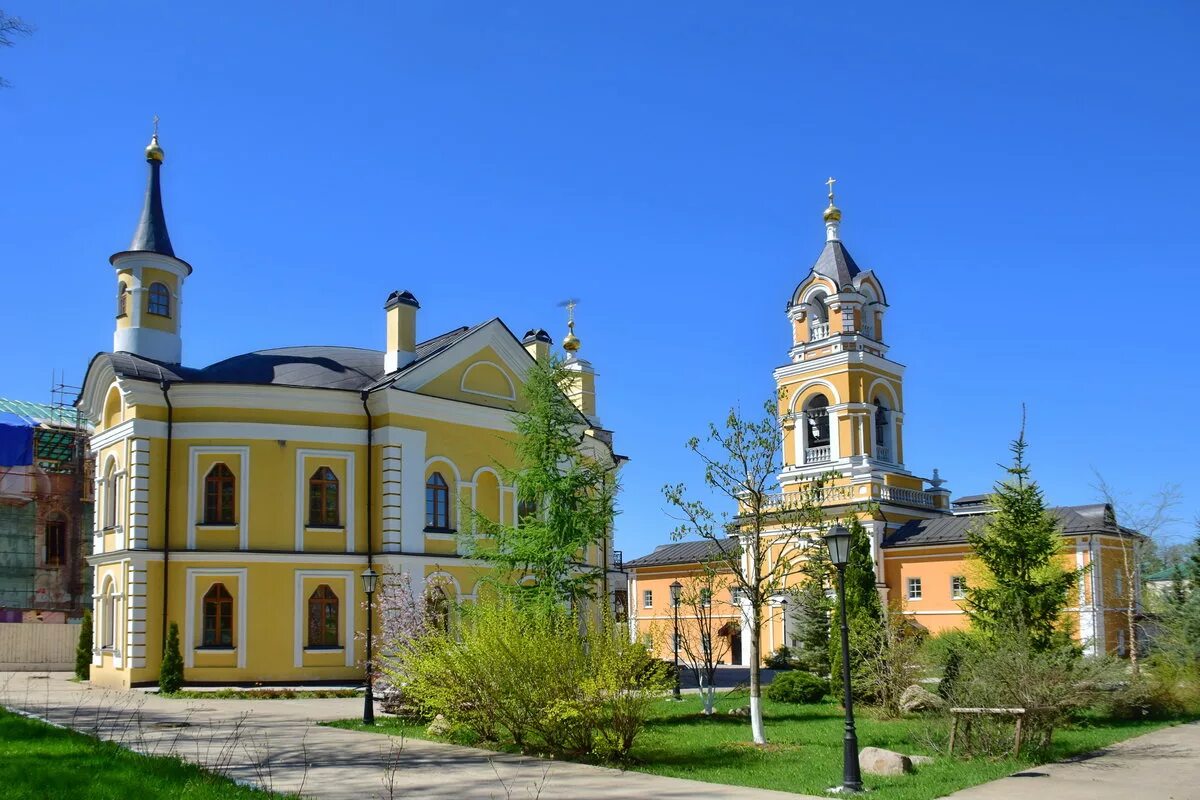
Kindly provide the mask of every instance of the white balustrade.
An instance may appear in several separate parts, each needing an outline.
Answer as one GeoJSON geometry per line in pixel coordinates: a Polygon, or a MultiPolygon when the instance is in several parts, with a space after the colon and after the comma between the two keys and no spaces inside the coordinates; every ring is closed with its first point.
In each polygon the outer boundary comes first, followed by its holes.
{"type": "Polygon", "coordinates": [[[934,497],[931,493],[923,491],[893,486],[883,485],[881,489],[881,499],[912,505],[931,508],[935,506],[934,497]]]}

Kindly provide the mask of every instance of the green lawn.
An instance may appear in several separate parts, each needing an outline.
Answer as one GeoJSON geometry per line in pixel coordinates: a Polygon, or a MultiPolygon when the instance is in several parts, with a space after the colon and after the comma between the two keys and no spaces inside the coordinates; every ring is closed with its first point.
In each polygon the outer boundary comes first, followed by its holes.
{"type": "Polygon", "coordinates": [[[8,800],[128,800],[132,798],[181,798],[185,800],[263,800],[277,796],[243,787],[174,758],[139,755],[114,744],[62,729],[0,709],[0,796],[8,800]]]}
{"type": "MultiPolygon", "coordinates": [[[[635,747],[630,769],[668,776],[810,794],[823,794],[825,789],[841,783],[843,717],[840,706],[833,704],[793,705],[763,701],[768,746],[762,749],[749,744],[749,720],[727,715],[728,709],[747,704],[745,695],[724,699],[711,719],[698,714],[699,699],[685,697],[683,702],[660,701],[649,727],[635,747]]],[[[1033,766],[1033,760],[951,760],[940,756],[933,764],[921,767],[912,775],[894,778],[864,777],[864,782],[878,800],[928,800],[1033,766]]],[[[909,754],[935,755],[934,742],[946,740],[946,723],[921,717],[881,721],[867,711],[856,716],[860,747],[877,746],[909,754]]],[[[1093,751],[1109,744],[1171,724],[1162,722],[1092,722],[1054,733],[1054,758],[1059,759],[1093,751]]],[[[381,716],[374,731],[417,738],[430,738],[421,725],[381,716]]],[[[360,720],[346,720],[330,724],[345,728],[364,729],[360,720]]],[[[457,743],[477,744],[460,738],[457,743]]]]}

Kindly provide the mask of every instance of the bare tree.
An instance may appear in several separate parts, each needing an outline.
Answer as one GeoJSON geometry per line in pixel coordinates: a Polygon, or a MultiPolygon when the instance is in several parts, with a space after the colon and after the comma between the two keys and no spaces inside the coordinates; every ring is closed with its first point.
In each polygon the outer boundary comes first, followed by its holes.
{"type": "Polygon", "coordinates": [[[700,576],[684,579],[679,595],[680,607],[688,612],[680,617],[680,648],[684,655],[686,665],[695,673],[704,707],[703,713],[710,716],[714,713],[717,667],[730,652],[729,638],[720,635],[723,614],[718,614],[718,608],[734,609],[739,617],[741,610],[725,600],[731,581],[728,575],[722,574],[714,564],[704,563],[700,576]]]}
{"type": "Polygon", "coordinates": [[[1121,499],[1113,488],[1099,472],[1094,472],[1096,479],[1095,489],[1114,512],[1117,535],[1121,541],[1122,558],[1119,567],[1124,592],[1117,598],[1123,602],[1123,613],[1131,673],[1135,676],[1140,674],[1141,609],[1140,596],[1141,571],[1140,566],[1155,543],[1155,537],[1176,520],[1171,513],[1181,500],[1181,489],[1175,484],[1164,485],[1148,499],[1132,501],[1121,499]]]}
{"type": "MultiPolygon", "coordinates": [[[[32,25],[26,22],[22,18],[9,15],[0,8],[0,47],[13,47],[16,37],[31,35],[34,29],[32,25]]],[[[0,76],[0,88],[6,87],[11,84],[0,76]]]]}
{"type": "Polygon", "coordinates": [[[796,484],[781,494],[777,478],[781,468],[781,427],[776,401],[767,401],[761,419],[744,419],[736,409],[731,409],[722,427],[710,423],[705,447],[695,436],[686,445],[704,464],[704,485],[710,492],[734,502],[737,513],[715,513],[701,500],[688,499],[684,483],[664,486],[664,498],[676,509],[680,524],[672,534],[677,540],[692,534],[712,543],[712,561],[727,570],[740,595],[749,632],[750,714],[753,742],[766,744],[761,711],[761,633],[764,611],[771,598],[789,587],[789,579],[801,573],[803,550],[812,543],[824,521],[820,505],[825,478],[796,484]]]}

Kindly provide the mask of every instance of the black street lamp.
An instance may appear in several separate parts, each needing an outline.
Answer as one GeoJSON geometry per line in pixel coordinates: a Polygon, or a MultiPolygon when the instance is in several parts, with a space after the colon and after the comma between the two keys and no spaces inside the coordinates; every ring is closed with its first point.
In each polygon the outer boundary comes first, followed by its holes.
{"type": "Polygon", "coordinates": [[[679,609],[682,586],[677,579],[670,585],[671,601],[674,619],[674,636],[673,640],[675,683],[673,693],[676,700],[681,700],[681,680],[679,662],[679,609]]]}
{"type": "Polygon", "coordinates": [[[366,685],[363,718],[363,724],[374,725],[373,670],[373,597],[378,579],[378,575],[369,564],[367,568],[361,575],[362,585],[367,598],[366,657],[366,685]]]}
{"type": "Polygon", "coordinates": [[[858,747],[853,714],[850,664],[849,659],[849,631],[847,617],[845,590],[845,571],[848,561],[851,538],[849,530],[844,525],[834,524],[824,538],[832,561],[838,572],[838,592],[840,611],[840,623],[845,722],[843,763],[843,783],[841,790],[845,792],[858,792],[862,790],[862,783],[858,757],[858,747]]]}

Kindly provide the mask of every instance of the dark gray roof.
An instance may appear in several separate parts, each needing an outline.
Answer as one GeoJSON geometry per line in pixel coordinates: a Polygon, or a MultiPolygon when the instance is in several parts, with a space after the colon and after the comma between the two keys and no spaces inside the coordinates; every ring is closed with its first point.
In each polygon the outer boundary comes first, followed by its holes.
{"type": "MultiPolygon", "coordinates": [[[[709,561],[720,556],[721,551],[716,542],[705,539],[661,545],[649,554],[623,564],[627,568],[709,561]]],[[[726,538],[721,545],[728,551],[735,551],[738,545],[734,538],[726,538]]]]}
{"type": "Polygon", "coordinates": [[[384,375],[384,352],[358,348],[330,346],[307,346],[270,349],[235,356],[202,368],[194,368],[165,364],[125,352],[98,354],[97,359],[108,358],[118,376],[131,379],[175,382],[273,385],[348,390],[362,390],[384,385],[448,348],[482,326],[463,326],[417,345],[416,360],[392,375],[384,375]]]}
{"type": "Polygon", "coordinates": [[[838,289],[852,284],[852,279],[861,272],[859,268],[841,241],[827,241],[821,253],[811,271],[833,280],[838,289]]]}
{"type": "Polygon", "coordinates": [[[166,225],[161,196],[160,177],[161,161],[149,160],[149,173],[141,216],[128,251],[146,251],[174,257],[174,253],[166,225]]]}
{"type": "Polygon", "coordinates": [[[969,495],[952,499],[952,505],[956,506],[965,505],[972,505],[985,504],[990,500],[990,495],[985,494],[969,495]]]}
{"type": "MultiPolygon", "coordinates": [[[[989,514],[971,514],[967,515],[945,515],[923,520],[911,520],[887,537],[882,545],[886,548],[966,543],[968,531],[985,524],[989,514]]],[[[1118,526],[1113,516],[1111,508],[1104,504],[1052,508],[1051,512],[1056,518],[1064,535],[1097,534],[1101,533],[1140,536],[1137,532],[1118,526]]]]}

